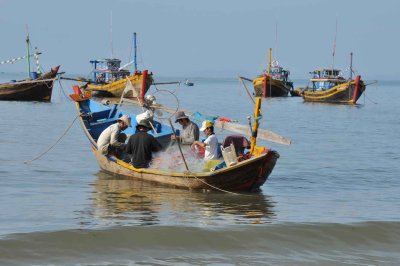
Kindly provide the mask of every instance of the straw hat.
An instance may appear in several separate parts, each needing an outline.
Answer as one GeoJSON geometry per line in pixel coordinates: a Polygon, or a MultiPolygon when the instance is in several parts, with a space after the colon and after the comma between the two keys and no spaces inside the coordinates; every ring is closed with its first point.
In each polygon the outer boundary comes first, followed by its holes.
{"type": "Polygon", "coordinates": [[[131,117],[129,117],[128,115],[124,115],[122,116],[116,120],[124,122],[128,127],[131,127],[131,117]]]}
{"type": "Polygon", "coordinates": [[[186,116],[187,115],[183,112],[185,111],[178,111],[175,116],[175,123],[176,123],[181,119],[186,119],[184,118],[188,119],[190,117],[186,116]]]}
{"type": "Polygon", "coordinates": [[[204,120],[202,123],[202,125],[200,129],[200,131],[204,131],[205,129],[214,125],[214,123],[212,121],[208,120],[204,120]]]}

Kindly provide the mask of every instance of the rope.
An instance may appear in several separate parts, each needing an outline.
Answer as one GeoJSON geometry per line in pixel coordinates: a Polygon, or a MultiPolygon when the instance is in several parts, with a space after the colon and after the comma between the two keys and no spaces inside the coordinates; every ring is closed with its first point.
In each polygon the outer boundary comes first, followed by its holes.
{"type": "Polygon", "coordinates": [[[53,78],[51,79],[41,79],[35,80],[25,81],[21,81],[13,82],[13,84],[27,84],[31,83],[46,82],[53,81],[57,79],[58,78],[53,78]]]}
{"type": "Polygon", "coordinates": [[[58,79],[58,80],[62,93],[65,97],[66,98],[71,101],[72,101],[72,99],[66,95],[66,94],[62,85],[61,80],[62,79],[58,79]]]}
{"type": "Polygon", "coordinates": [[[237,193],[230,191],[219,188],[212,185],[201,179],[194,175],[189,171],[184,173],[186,178],[187,177],[191,176],[193,177],[199,181],[200,181],[210,187],[214,189],[222,192],[231,194],[236,195],[249,196],[249,195],[238,193],[237,193]]]}
{"type": "Polygon", "coordinates": [[[30,160],[26,161],[23,162],[26,164],[31,163],[31,162],[36,160],[40,158],[48,152],[56,145],[57,145],[66,134],[72,126],[78,117],[80,117],[80,114],[79,114],[77,115],[76,115],[72,122],[70,124],[64,132],[54,144],[52,145],[46,150],[37,156],[30,160]]]}

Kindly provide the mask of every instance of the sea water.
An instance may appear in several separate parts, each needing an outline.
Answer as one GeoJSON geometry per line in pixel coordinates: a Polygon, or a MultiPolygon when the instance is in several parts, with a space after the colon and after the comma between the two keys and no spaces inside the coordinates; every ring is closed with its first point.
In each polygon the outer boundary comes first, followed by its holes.
{"type": "MultiPolygon", "coordinates": [[[[2,101],[0,107],[0,265],[194,265],[398,265],[400,261],[400,140],[400,111],[398,101],[400,97],[400,82],[380,81],[368,87],[356,106],[305,103],[298,97],[263,99],[260,127],[292,139],[292,145],[286,146],[258,140],[258,144],[266,146],[279,152],[280,156],[275,168],[259,194],[192,191],[168,187],[114,176],[100,171],[79,123],[75,121],[76,113],[75,106],[67,97],[73,83],[55,83],[52,103],[2,101]]],[[[253,113],[253,104],[238,81],[234,79],[194,78],[194,87],[159,87],[150,89],[160,103],[167,103],[174,108],[194,111],[236,119],[242,124],[247,124],[247,116],[253,113]],[[177,98],[163,96],[162,90],[172,90],[177,98]]],[[[0,74],[0,82],[19,78],[9,74],[0,74]]],[[[229,132],[216,129],[216,135],[220,142],[229,132]]]]}

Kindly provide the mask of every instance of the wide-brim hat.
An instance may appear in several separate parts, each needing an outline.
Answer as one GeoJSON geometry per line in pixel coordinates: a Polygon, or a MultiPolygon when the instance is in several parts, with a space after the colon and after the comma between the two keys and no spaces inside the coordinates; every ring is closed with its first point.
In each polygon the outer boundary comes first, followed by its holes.
{"type": "Polygon", "coordinates": [[[129,127],[133,126],[131,124],[131,117],[130,117],[127,115],[123,115],[116,120],[124,122],[128,127],[129,127]]]}
{"type": "Polygon", "coordinates": [[[210,127],[214,125],[214,123],[212,121],[208,120],[204,120],[202,123],[202,125],[200,129],[200,131],[204,131],[205,129],[210,127]]]}
{"type": "Polygon", "coordinates": [[[190,118],[183,112],[185,111],[178,111],[175,116],[175,122],[176,124],[179,120],[183,119],[187,118],[186,119],[190,118]]]}
{"type": "Polygon", "coordinates": [[[142,120],[138,122],[136,126],[136,128],[142,126],[140,127],[144,127],[148,129],[152,129],[150,122],[147,120],[142,120]]]}

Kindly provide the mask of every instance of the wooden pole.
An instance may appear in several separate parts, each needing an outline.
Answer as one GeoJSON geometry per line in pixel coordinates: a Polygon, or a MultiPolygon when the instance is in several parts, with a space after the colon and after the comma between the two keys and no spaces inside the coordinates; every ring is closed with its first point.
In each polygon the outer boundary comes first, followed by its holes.
{"type": "MultiPolygon", "coordinates": [[[[180,152],[184,163],[187,171],[189,171],[189,169],[183,153],[180,145],[180,142],[177,140],[177,142],[179,149],[180,152]]],[[[170,118],[168,120],[173,132],[173,134],[175,137],[177,139],[177,137],[175,133],[175,129],[170,118]]]]}
{"type": "Polygon", "coordinates": [[[261,114],[261,97],[257,97],[256,100],[254,111],[254,121],[251,139],[250,154],[253,154],[256,144],[257,134],[259,125],[259,121],[261,114]]]}

